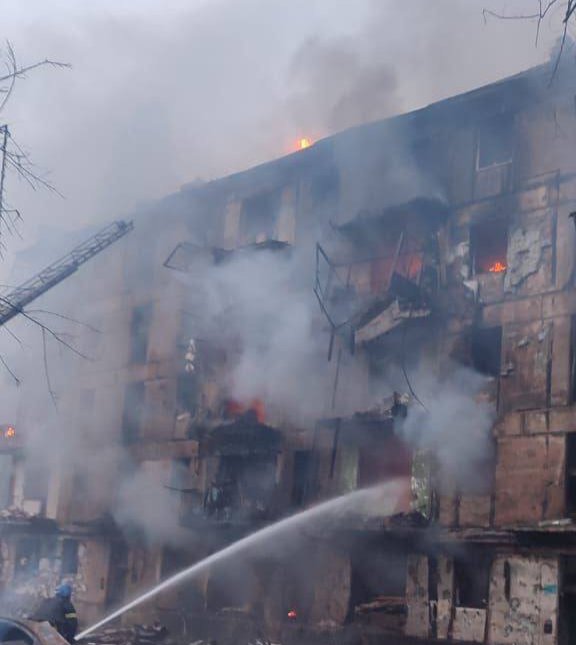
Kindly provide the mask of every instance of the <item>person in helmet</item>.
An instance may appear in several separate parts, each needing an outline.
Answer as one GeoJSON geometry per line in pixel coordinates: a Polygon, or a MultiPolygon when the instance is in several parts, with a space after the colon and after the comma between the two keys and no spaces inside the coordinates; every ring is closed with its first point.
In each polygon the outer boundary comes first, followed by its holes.
{"type": "Polygon", "coordinates": [[[74,643],[78,625],[77,614],[74,606],[71,601],[72,591],[71,585],[67,583],[62,583],[56,590],[54,597],[45,600],[29,618],[33,620],[41,622],[45,621],[50,623],[59,633],[63,637],[70,643],[74,643]]]}

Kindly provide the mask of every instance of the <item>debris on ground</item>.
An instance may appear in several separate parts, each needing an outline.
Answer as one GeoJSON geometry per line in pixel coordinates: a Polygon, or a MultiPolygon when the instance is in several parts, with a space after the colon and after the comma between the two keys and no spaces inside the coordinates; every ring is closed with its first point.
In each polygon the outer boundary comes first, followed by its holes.
{"type": "Polygon", "coordinates": [[[161,643],[164,645],[173,645],[175,641],[172,641],[168,638],[169,634],[168,629],[159,623],[155,623],[152,625],[135,625],[127,627],[109,628],[98,631],[84,638],[76,641],[85,645],[154,645],[161,643]]]}

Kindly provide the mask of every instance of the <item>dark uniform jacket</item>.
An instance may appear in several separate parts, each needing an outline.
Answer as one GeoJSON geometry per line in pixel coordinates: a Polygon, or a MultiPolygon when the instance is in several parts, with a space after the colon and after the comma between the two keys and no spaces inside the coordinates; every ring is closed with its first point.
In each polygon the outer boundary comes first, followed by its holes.
{"type": "Polygon", "coordinates": [[[77,614],[72,602],[68,599],[55,596],[55,597],[44,600],[29,618],[32,620],[40,622],[49,622],[59,633],[64,638],[70,643],[74,643],[76,633],[78,626],[77,614]]]}

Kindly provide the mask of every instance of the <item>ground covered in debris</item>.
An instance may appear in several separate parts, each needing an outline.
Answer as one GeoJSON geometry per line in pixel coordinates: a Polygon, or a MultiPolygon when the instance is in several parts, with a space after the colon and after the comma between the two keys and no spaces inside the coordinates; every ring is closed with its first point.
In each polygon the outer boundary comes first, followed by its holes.
{"type": "Polygon", "coordinates": [[[159,623],[151,625],[138,625],[103,629],[92,634],[83,639],[77,640],[78,643],[82,643],[86,645],[153,645],[159,643],[166,645],[175,645],[177,641],[170,639],[168,629],[159,623]]]}

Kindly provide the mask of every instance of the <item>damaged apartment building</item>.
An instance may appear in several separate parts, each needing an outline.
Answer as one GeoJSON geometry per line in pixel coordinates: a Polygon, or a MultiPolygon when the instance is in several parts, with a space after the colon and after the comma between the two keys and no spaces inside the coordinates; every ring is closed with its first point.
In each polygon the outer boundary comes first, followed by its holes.
{"type": "MultiPolygon", "coordinates": [[[[230,559],[131,612],[125,620],[149,620],[152,615],[179,633],[231,643],[258,634],[277,642],[319,642],[328,637],[348,642],[576,643],[576,395],[576,228],[571,214],[576,210],[576,90],[559,78],[551,87],[545,66],[401,116],[341,132],[295,154],[213,182],[186,187],[135,216],[135,231],[70,283],[75,313],[103,331],[85,339],[98,360],[77,362],[59,402],[59,420],[84,438],[89,452],[69,472],[47,473],[40,505],[14,480],[6,494],[11,513],[0,514],[3,586],[11,585],[24,561],[29,580],[43,571],[75,581],[77,605],[87,623],[171,574],[259,528],[320,501],[389,480],[402,483],[390,517],[376,509],[280,545],[281,555],[263,548],[257,557],[230,559]],[[259,257],[296,266],[313,307],[310,323],[317,385],[314,418],[257,393],[241,398],[230,377],[242,363],[246,342],[230,305],[201,325],[204,300],[196,291],[204,272],[227,271],[238,280],[264,281],[259,257]],[[473,401],[487,414],[478,419],[440,413],[451,404],[440,392],[435,403],[417,375],[424,370],[435,383],[474,378],[473,401]],[[141,496],[129,495],[131,513],[116,510],[127,480],[145,473],[177,510],[177,530],[153,532],[168,521],[163,513],[154,514],[155,492],[142,484],[141,496]],[[89,460],[104,446],[121,450],[121,459],[105,470],[89,460]]],[[[23,444],[39,416],[24,404],[14,425],[23,444]]],[[[273,299],[293,302],[289,278],[273,299]]],[[[19,453],[7,435],[0,445],[3,455],[19,453]]],[[[294,384],[286,381],[269,391],[289,390],[294,384]]]]}

